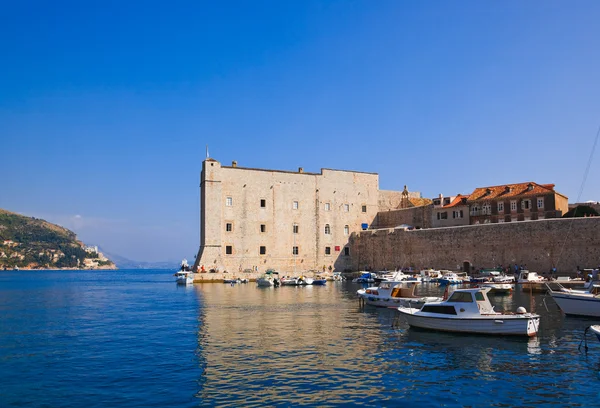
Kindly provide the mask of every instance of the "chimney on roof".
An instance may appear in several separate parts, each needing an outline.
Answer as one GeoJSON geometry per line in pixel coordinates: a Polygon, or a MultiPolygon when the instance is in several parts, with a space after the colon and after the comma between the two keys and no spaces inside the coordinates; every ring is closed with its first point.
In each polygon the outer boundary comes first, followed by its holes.
{"type": "Polygon", "coordinates": [[[298,169],[298,173],[303,173],[303,167],[299,167],[298,169]]]}
{"type": "Polygon", "coordinates": [[[237,167],[237,161],[233,160],[235,161],[232,161],[232,167],[235,167],[233,168],[237,167]]]}

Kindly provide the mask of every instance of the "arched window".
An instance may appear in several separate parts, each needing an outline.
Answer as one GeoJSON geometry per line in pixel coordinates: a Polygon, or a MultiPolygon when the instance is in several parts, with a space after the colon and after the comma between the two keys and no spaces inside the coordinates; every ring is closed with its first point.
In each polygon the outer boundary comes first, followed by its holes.
{"type": "Polygon", "coordinates": [[[329,224],[325,224],[325,234],[331,234],[330,226],[329,224]]]}

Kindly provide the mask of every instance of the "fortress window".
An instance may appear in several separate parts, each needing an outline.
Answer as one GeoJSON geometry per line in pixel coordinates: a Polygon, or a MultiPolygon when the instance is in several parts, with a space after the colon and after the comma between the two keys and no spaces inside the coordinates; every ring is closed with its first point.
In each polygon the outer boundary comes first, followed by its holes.
{"type": "Polygon", "coordinates": [[[350,254],[350,248],[348,247],[344,247],[344,256],[349,256],[350,254]]]}
{"type": "Polygon", "coordinates": [[[366,205],[362,205],[362,212],[365,213],[367,212],[367,207],[366,205]]]}
{"type": "Polygon", "coordinates": [[[232,201],[233,203],[232,197],[226,197],[226,206],[232,206],[232,201]]]}
{"type": "Polygon", "coordinates": [[[344,227],[344,235],[349,235],[349,227],[350,226],[346,225],[344,227]]]}
{"type": "Polygon", "coordinates": [[[227,255],[231,255],[232,253],[232,246],[226,246],[226,253],[227,255]]]}
{"type": "Polygon", "coordinates": [[[324,207],[325,209],[325,211],[330,211],[330,203],[325,203],[324,207]]]}
{"type": "Polygon", "coordinates": [[[298,246],[293,246],[293,250],[292,251],[293,255],[298,255],[298,246]]]}
{"type": "Polygon", "coordinates": [[[266,246],[260,246],[259,250],[259,254],[261,255],[265,255],[266,253],[266,246]]]}
{"type": "Polygon", "coordinates": [[[299,232],[299,228],[298,224],[293,224],[293,234],[298,234],[299,232]]]}
{"type": "Polygon", "coordinates": [[[349,204],[344,204],[344,212],[349,212],[349,204]]]}
{"type": "Polygon", "coordinates": [[[293,201],[293,206],[292,206],[294,210],[297,210],[299,207],[299,202],[297,201],[293,201]]]}
{"type": "Polygon", "coordinates": [[[325,247],[325,255],[331,255],[331,247],[325,247]]]}
{"type": "Polygon", "coordinates": [[[232,223],[226,223],[226,232],[232,232],[232,223]]]}
{"type": "Polygon", "coordinates": [[[266,201],[265,199],[261,199],[260,202],[260,206],[261,208],[265,208],[266,206],[266,201]]]}
{"type": "Polygon", "coordinates": [[[266,226],[265,224],[261,224],[260,227],[260,232],[262,233],[266,232],[266,226]]]}
{"type": "Polygon", "coordinates": [[[327,224],[325,226],[325,234],[331,234],[331,231],[330,226],[331,225],[327,224]]]}

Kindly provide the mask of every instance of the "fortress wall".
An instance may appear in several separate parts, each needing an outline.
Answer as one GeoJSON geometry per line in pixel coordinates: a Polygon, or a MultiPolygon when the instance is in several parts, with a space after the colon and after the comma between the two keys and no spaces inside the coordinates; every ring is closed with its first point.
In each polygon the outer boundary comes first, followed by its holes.
{"type": "Polygon", "coordinates": [[[553,219],[467,226],[406,231],[387,229],[360,232],[352,235],[350,240],[352,261],[352,269],[357,270],[368,268],[375,270],[389,269],[412,266],[418,268],[430,267],[456,270],[462,268],[464,262],[470,262],[475,269],[498,265],[525,264],[531,271],[546,272],[555,266],[559,273],[574,273],[577,267],[585,268],[598,267],[600,263],[600,217],[569,219],[553,219]]]}
{"type": "Polygon", "coordinates": [[[380,211],[377,215],[376,224],[377,222],[377,228],[392,228],[404,224],[422,228],[430,228],[433,215],[433,205],[425,205],[427,206],[416,207],[386,211],[380,211]]]}

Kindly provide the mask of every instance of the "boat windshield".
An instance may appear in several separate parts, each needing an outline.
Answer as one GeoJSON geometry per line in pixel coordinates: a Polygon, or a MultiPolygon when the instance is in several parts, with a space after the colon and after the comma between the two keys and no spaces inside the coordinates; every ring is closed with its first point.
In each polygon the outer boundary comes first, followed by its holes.
{"type": "Polygon", "coordinates": [[[485,298],[482,292],[477,292],[476,294],[475,292],[475,297],[476,301],[484,301],[485,299],[485,298]]]}
{"type": "Polygon", "coordinates": [[[454,292],[448,300],[448,302],[473,302],[473,300],[470,292],[454,292]]]}

